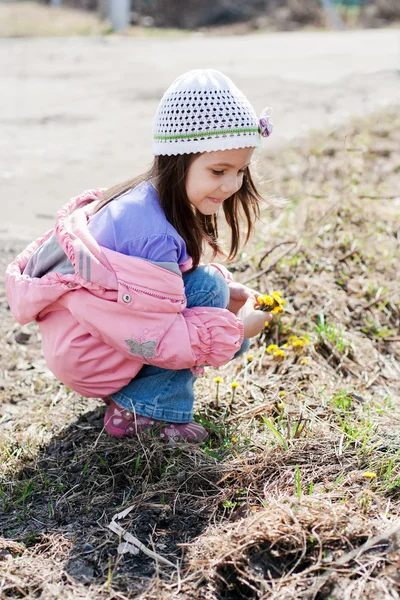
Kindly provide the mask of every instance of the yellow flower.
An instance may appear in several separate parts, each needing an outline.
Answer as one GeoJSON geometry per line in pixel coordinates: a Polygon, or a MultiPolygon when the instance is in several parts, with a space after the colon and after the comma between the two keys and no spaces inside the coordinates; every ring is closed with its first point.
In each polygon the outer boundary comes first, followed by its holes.
{"type": "Polygon", "coordinates": [[[233,403],[235,398],[236,388],[240,386],[239,385],[237,382],[232,382],[231,385],[232,390],[231,399],[231,406],[233,403]]]}
{"type": "Polygon", "coordinates": [[[282,299],[282,295],[280,292],[274,291],[271,295],[275,302],[281,304],[281,305],[285,305],[287,301],[283,298],[282,299]]]}
{"type": "Polygon", "coordinates": [[[278,403],[277,406],[279,409],[283,410],[284,408],[284,403],[278,403]]]}
{"type": "Polygon", "coordinates": [[[299,347],[304,348],[304,342],[302,340],[298,339],[294,340],[292,343],[293,348],[294,347],[299,347]]]}
{"type": "Polygon", "coordinates": [[[286,392],[284,391],[279,391],[278,394],[278,396],[283,398],[284,397],[286,396],[286,392]]]}
{"type": "Polygon", "coordinates": [[[304,343],[302,340],[298,339],[292,342],[292,347],[295,353],[301,354],[304,350],[304,343]]]}
{"type": "Polygon", "coordinates": [[[236,443],[237,442],[237,438],[235,437],[234,436],[231,440],[232,443],[236,443]]]}
{"type": "Polygon", "coordinates": [[[258,296],[257,300],[259,304],[261,309],[265,311],[268,311],[273,308],[276,304],[273,297],[267,294],[262,295],[258,296]]]}
{"type": "Polygon", "coordinates": [[[248,354],[250,355],[246,355],[248,356],[246,357],[249,362],[252,360],[253,360],[254,356],[255,355],[248,354]]]}
{"type": "Polygon", "coordinates": [[[269,345],[266,349],[266,352],[269,353],[271,353],[277,350],[278,348],[279,347],[275,344],[273,344],[269,345]]]}
{"type": "Polygon", "coordinates": [[[218,384],[223,383],[223,379],[220,377],[215,377],[213,381],[218,384]]]}
{"type": "Polygon", "coordinates": [[[268,321],[267,320],[264,324],[264,328],[266,328],[270,327],[270,322],[268,321]]]}
{"type": "Polygon", "coordinates": [[[291,337],[290,335],[287,341],[288,344],[292,344],[294,342],[298,340],[297,336],[293,335],[291,337]]]}
{"type": "Polygon", "coordinates": [[[276,314],[284,312],[284,310],[280,304],[279,306],[277,306],[270,311],[272,315],[273,314],[276,314]]]}
{"type": "Polygon", "coordinates": [[[305,364],[304,365],[308,364],[307,358],[302,358],[301,360],[301,364],[305,364]]]}
{"type": "Polygon", "coordinates": [[[377,477],[377,474],[374,472],[365,472],[364,471],[363,476],[369,479],[373,479],[377,477]]]}
{"type": "Polygon", "coordinates": [[[278,349],[273,352],[273,358],[276,360],[281,361],[285,358],[286,354],[285,351],[278,349]]]}
{"type": "Polygon", "coordinates": [[[280,313],[284,311],[283,306],[286,304],[286,300],[282,298],[282,293],[274,291],[271,295],[265,294],[258,296],[257,301],[258,301],[260,310],[271,312],[273,314],[280,313]]]}
{"type": "Polygon", "coordinates": [[[300,336],[299,339],[305,344],[309,344],[309,341],[307,337],[305,336],[300,336]]]}

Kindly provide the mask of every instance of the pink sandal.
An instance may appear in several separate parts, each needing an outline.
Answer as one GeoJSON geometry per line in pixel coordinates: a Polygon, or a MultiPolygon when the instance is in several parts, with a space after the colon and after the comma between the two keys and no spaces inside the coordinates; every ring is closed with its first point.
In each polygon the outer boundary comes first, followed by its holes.
{"type": "Polygon", "coordinates": [[[194,442],[200,443],[207,440],[208,435],[204,427],[193,421],[184,424],[174,423],[166,423],[162,421],[139,415],[121,407],[110,398],[105,398],[104,400],[108,405],[104,418],[104,427],[109,434],[116,437],[137,436],[147,430],[157,432],[162,440],[172,442],[194,442]]]}

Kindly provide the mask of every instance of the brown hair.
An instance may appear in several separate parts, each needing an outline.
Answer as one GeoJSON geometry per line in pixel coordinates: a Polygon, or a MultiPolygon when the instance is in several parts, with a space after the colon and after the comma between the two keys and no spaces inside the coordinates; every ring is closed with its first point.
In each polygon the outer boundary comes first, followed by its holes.
{"type": "MultiPolygon", "coordinates": [[[[218,241],[218,227],[216,215],[204,215],[191,205],[186,194],[186,177],[190,164],[197,154],[184,154],[176,156],[156,156],[150,169],[142,175],[106,190],[103,194],[96,212],[111,201],[117,198],[143,181],[152,180],[158,193],[160,204],[168,220],[186,243],[187,250],[193,261],[192,270],[200,264],[204,241],[209,244],[213,252],[213,258],[219,254],[224,254],[218,241]]],[[[247,230],[244,242],[248,241],[253,228],[254,221],[259,217],[260,211],[259,204],[262,199],[257,191],[247,166],[241,188],[223,203],[223,209],[227,223],[231,230],[231,241],[228,260],[232,260],[237,254],[241,240],[240,231],[240,219],[243,214],[247,223],[247,230]]]]}

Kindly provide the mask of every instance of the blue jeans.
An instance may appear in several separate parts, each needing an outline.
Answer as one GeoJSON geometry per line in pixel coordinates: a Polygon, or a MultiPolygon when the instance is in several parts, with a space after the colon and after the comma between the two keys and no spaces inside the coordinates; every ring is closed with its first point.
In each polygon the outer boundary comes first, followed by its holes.
{"type": "MultiPolygon", "coordinates": [[[[112,399],[122,407],[140,415],[168,422],[186,423],[192,420],[193,412],[195,377],[190,369],[174,370],[169,370],[149,365],[144,365],[134,379],[117,393],[112,394],[112,399]]],[[[204,306],[226,308],[229,302],[229,288],[221,273],[213,266],[200,266],[194,271],[183,276],[188,308],[204,306]]],[[[244,340],[242,345],[235,357],[243,353],[248,349],[250,340],[244,340]]]]}

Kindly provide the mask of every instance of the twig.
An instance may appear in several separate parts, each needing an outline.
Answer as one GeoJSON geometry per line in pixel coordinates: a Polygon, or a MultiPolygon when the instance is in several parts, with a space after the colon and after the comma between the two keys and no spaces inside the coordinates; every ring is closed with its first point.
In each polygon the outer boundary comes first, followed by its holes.
{"type": "Polygon", "coordinates": [[[270,401],[266,403],[262,404],[255,407],[254,406],[238,414],[232,416],[225,420],[225,422],[229,422],[240,418],[247,415],[252,416],[256,415],[257,414],[262,410],[271,406],[271,405],[270,401]]]}
{"type": "Polygon", "coordinates": [[[294,241],[289,241],[291,240],[287,241],[284,241],[274,245],[274,246],[265,253],[264,254],[259,261],[258,266],[259,270],[260,269],[262,268],[262,264],[266,257],[270,254],[277,248],[283,245],[291,244],[295,244],[298,242],[294,241]]]}
{"type": "Polygon", "coordinates": [[[382,543],[386,541],[389,542],[391,537],[395,535],[398,532],[400,532],[400,521],[398,521],[395,526],[390,529],[386,532],[375,536],[367,541],[359,547],[351,551],[340,558],[336,563],[337,566],[341,566],[347,563],[355,558],[359,558],[363,554],[371,548],[382,543]]]}
{"type": "MultiPolygon", "coordinates": [[[[285,256],[294,249],[290,248],[284,252],[280,255],[273,261],[264,269],[254,274],[250,277],[241,283],[245,285],[251,281],[258,278],[263,275],[267,273],[285,256]]],[[[301,245],[301,241],[300,241],[294,250],[295,252],[299,249],[301,245]]],[[[292,242],[293,245],[296,242],[292,242]]]]}
{"type": "Polygon", "coordinates": [[[338,262],[343,261],[344,261],[351,256],[357,251],[357,241],[353,241],[353,242],[350,249],[346,254],[341,257],[338,258],[338,262]]]}
{"type": "Polygon", "coordinates": [[[143,553],[147,555],[153,559],[176,569],[176,565],[160,555],[144,546],[137,538],[128,532],[123,529],[119,524],[113,520],[108,524],[108,528],[129,543],[140,549],[143,553]]]}
{"type": "Polygon", "coordinates": [[[400,196],[398,194],[396,195],[358,195],[358,198],[365,199],[371,199],[375,200],[382,199],[396,199],[400,196]]]}
{"type": "Polygon", "coordinates": [[[308,600],[314,600],[318,592],[324,584],[335,571],[337,567],[343,566],[351,561],[359,558],[363,554],[375,546],[387,541],[388,543],[391,537],[400,531],[400,522],[398,522],[393,528],[382,534],[372,537],[359,547],[354,549],[337,560],[334,565],[326,571],[324,575],[317,579],[316,584],[310,595],[307,596],[308,600]]]}

